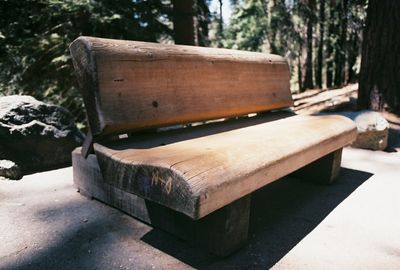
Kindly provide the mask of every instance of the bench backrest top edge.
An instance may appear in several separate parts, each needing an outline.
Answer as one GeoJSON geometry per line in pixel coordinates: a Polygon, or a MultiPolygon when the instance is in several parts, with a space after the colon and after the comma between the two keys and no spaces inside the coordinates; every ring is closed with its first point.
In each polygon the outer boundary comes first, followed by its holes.
{"type": "Polygon", "coordinates": [[[293,105],[289,84],[290,72],[286,61],[282,56],[252,52],[225,49],[151,43],[147,42],[117,40],[89,37],[79,37],[70,46],[72,58],[81,91],[83,96],[91,130],[95,136],[126,132],[130,130],[149,128],[234,116],[249,113],[289,107],[293,105]]]}

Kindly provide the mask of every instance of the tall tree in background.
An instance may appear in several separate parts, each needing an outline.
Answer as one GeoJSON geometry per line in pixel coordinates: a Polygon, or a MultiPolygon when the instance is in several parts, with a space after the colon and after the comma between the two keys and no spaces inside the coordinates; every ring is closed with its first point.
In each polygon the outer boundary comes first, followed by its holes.
{"type": "Polygon", "coordinates": [[[265,2],[262,0],[248,0],[241,4],[236,4],[232,13],[230,26],[227,30],[226,42],[228,48],[232,48],[237,49],[253,51],[261,51],[264,43],[265,37],[268,27],[268,18],[265,7],[265,2]]]}
{"type": "Polygon", "coordinates": [[[329,8],[328,31],[326,45],[327,49],[326,50],[327,59],[326,57],[326,84],[327,88],[329,88],[333,86],[333,78],[334,64],[333,66],[334,60],[334,45],[336,42],[334,28],[335,30],[335,26],[334,24],[337,17],[336,11],[335,10],[335,6],[336,6],[334,1],[329,1],[329,8]]]}
{"type": "MultiPolygon", "coordinates": [[[[223,0],[218,0],[218,5],[217,10],[214,10],[210,16],[210,25],[209,23],[210,31],[210,46],[215,47],[221,48],[226,46],[226,36],[227,36],[226,32],[227,32],[225,28],[223,14],[223,0]]],[[[234,2],[232,3],[233,2],[229,3],[231,10],[236,10],[236,5],[238,4],[234,2]]],[[[211,2],[208,0],[204,2],[211,2]]]]}
{"type": "Polygon", "coordinates": [[[303,89],[312,89],[314,88],[313,77],[313,30],[314,18],[315,4],[315,0],[307,0],[307,5],[305,14],[306,20],[307,29],[306,38],[307,53],[306,56],[306,69],[304,82],[303,87],[303,89]]]}
{"type": "Polygon", "coordinates": [[[197,18],[195,15],[196,4],[196,0],[172,0],[173,8],[173,14],[174,36],[175,44],[192,45],[198,45],[198,33],[197,18]]]}
{"type": "Polygon", "coordinates": [[[375,110],[382,110],[387,109],[398,114],[400,113],[400,10],[400,1],[396,0],[369,0],[367,15],[362,51],[361,69],[359,82],[358,99],[358,105],[359,109],[364,109],[369,108],[375,110]]]}
{"type": "Polygon", "coordinates": [[[366,11],[365,13],[366,0],[360,0],[356,1],[349,1],[349,15],[347,31],[348,31],[347,54],[347,61],[346,65],[348,70],[347,71],[347,83],[351,83],[356,81],[359,71],[359,65],[361,53],[362,36],[361,33],[364,26],[366,11]]]}
{"type": "Polygon", "coordinates": [[[348,18],[348,0],[340,0],[337,8],[340,20],[337,21],[336,28],[336,32],[338,35],[338,42],[336,43],[335,58],[335,69],[334,86],[342,86],[346,80],[345,75],[346,51],[347,26],[348,18]]]}
{"type": "Polygon", "coordinates": [[[319,40],[318,45],[317,62],[317,66],[315,74],[316,81],[316,85],[320,88],[322,88],[322,83],[323,65],[323,61],[324,41],[324,37],[325,31],[324,33],[325,27],[325,0],[320,0],[319,7],[319,19],[318,17],[319,23],[319,40]]]}
{"type": "Polygon", "coordinates": [[[197,0],[197,3],[195,11],[197,18],[197,28],[198,26],[197,34],[198,46],[210,46],[209,30],[209,26],[211,22],[211,14],[209,9],[207,0],[197,0]]]}
{"type": "Polygon", "coordinates": [[[225,47],[245,50],[271,52],[284,56],[288,61],[293,74],[292,86],[299,85],[299,89],[311,88],[313,79],[318,87],[325,83],[329,87],[357,79],[361,52],[361,37],[360,32],[365,20],[365,0],[232,0],[228,1],[216,0],[218,10],[211,15],[209,8],[211,0],[119,0],[117,6],[114,0],[28,0],[22,1],[0,0],[2,15],[0,19],[0,95],[25,94],[66,107],[71,111],[79,122],[83,121],[85,116],[81,99],[75,84],[68,46],[78,35],[90,35],[99,37],[169,43],[175,39],[176,43],[193,45],[225,47]],[[232,13],[229,21],[224,22],[222,16],[222,4],[231,6],[232,13]]]}
{"type": "Polygon", "coordinates": [[[207,2],[206,0],[172,0],[173,10],[173,20],[174,36],[175,44],[189,45],[200,46],[209,46],[208,30],[208,26],[210,22],[210,13],[207,2]]]}
{"type": "MultiPolygon", "coordinates": [[[[296,33],[294,24],[292,19],[293,13],[293,7],[290,7],[287,5],[285,0],[273,0],[271,4],[269,1],[270,8],[268,12],[269,18],[270,18],[267,32],[266,37],[268,41],[271,53],[282,55],[286,56],[289,52],[298,50],[297,42],[295,42],[298,38],[298,33],[296,33]]],[[[290,60],[296,55],[291,54],[288,58],[290,60]]]]}
{"type": "MultiPolygon", "coordinates": [[[[84,122],[85,115],[82,101],[76,85],[68,47],[71,42],[80,35],[85,35],[119,39],[159,42],[169,42],[173,40],[174,32],[172,28],[173,10],[172,0],[120,0],[117,5],[114,0],[62,0],[28,0],[22,1],[0,0],[0,60],[0,95],[21,94],[31,95],[41,100],[64,106],[72,112],[78,122],[84,122]]],[[[197,5],[191,12],[191,20],[197,24],[196,29],[194,24],[180,24],[185,32],[189,26],[198,35],[191,35],[190,40],[197,40],[197,45],[208,46],[208,27],[210,16],[208,0],[193,0],[197,5]]],[[[191,1],[182,0],[176,1],[184,4],[191,1]]]]}
{"type": "Polygon", "coordinates": [[[278,54],[286,57],[293,72],[297,72],[297,80],[300,92],[317,86],[321,88],[326,83],[327,87],[340,86],[355,79],[358,71],[360,51],[359,45],[361,40],[359,28],[363,24],[365,0],[359,0],[353,1],[343,0],[244,0],[242,1],[234,1],[233,12],[229,25],[224,29],[225,39],[223,43],[227,47],[245,50],[262,51],[278,54]]]}
{"type": "Polygon", "coordinates": [[[222,39],[224,38],[224,28],[223,23],[224,25],[223,16],[223,11],[222,13],[223,7],[223,1],[221,0],[219,0],[219,15],[217,27],[217,31],[218,41],[217,46],[219,47],[223,47],[222,39]]]}
{"type": "Polygon", "coordinates": [[[0,22],[0,95],[19,94],[25,94],[63,106],[70,110],[79,122],[84,121],[85,116],[82,101],[76,86],[72,65],[68,48],[69,44],[80,35],[88,35],[109,38],[150,41],[156,42],[163,36],[170,36],[172,32],[168,25],[168,21],[163,21],[159,18],[165,18],[170,7],[161,0],[146,1],[142,0],[120,0],[117,6],[113,0],[92,1],[82,0],[37,0],[15,1],[0,0],[1,15],[0,22]]]}

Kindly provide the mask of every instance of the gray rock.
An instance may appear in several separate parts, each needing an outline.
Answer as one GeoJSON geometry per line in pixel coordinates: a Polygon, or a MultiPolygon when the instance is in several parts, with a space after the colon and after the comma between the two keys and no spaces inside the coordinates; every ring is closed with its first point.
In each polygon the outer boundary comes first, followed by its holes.
{"type": "Polygon", "coordinates": [[[15,163],[9,160],[0,160],[0,176],[8,178],[14,180],[18,180],[22,178],[23,174],[21,168],[15,163]]]}
{"type": "Polygon", "coordinates": [[[72,115],[65,109],[61,107],[41,102],[30,96],[19,96],[15,95],[11,96],[0,97],[0,159],[4,159],[11,160],[21,166],[24,173],[44,170],[63,166],[71,163],[71,151],[76,147],[82,144],[84,136],[79,130],[74,123],[72,115]]]}
{"type": "Polygon", "coordinates": [[[389,124],[387,120],[379,113],[374,111],[364,110],[365,111],[337,112],[333,114],[339,114],[347,117],[351,119],[356,123],[358,135],[356,141],[352,143],[352,147],[365,149],[376,150],[384,150],[387,146],[388,142],[389,124]]]}

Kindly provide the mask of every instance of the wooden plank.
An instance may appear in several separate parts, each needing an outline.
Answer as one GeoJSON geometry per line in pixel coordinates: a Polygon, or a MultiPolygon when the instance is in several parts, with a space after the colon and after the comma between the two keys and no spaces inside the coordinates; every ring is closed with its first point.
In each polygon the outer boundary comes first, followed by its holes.
{"type": "Polygon", "coordinates": [[[116,133],[123,133],[127,131],[221,118],[274,109],[293,106],[289,85],[290,74],[288,65],[284,58],[274,55],[223,49],[149,43],[84,37],[80,37],[71,44],[70,49],[79,84],[83,94],[89,122],[93,135],[116,133]]]}
{"type": "Polygon", "coordinates": [[[145,200],[133,194],[124,191],[108,184],[104,181],[95,154],[89,154],[86,159],[81,152],[81,148],[76,148],[72,153],[73,177],[74,185],[82,195],[91,198],[95,198],[127,213],[147,223],[152,224],[145,204],[145,200]]]}
{"type": "MultiPolygon", "coordinates": [[[[132,139],[132,143],[123,143],[123,147],[113,144],[107,146],[98,144],[94,147],[102,170],[109,184],[171,208],[194,219],[198,219],[254,191],[259,188],[292,172],[352,142],[356,137],[356,129],[353,121],[341,116],[325,115],[327,116],[294,116],[279,120],[233,129],[228,128],[223,132],[209,130],[206,136],[194,137],[190,128],[162,134],[147,135],[145,139],[140,137],[132,139]]],[[[219,123],[220,129],[225,123],[219,123]]]]}
{"type": "Polygon", "coordinates": [[[180,213],[167,208],[155,203],[147,201],[135,195],[108,184],[103,178],[95,155],[91,154],[87,159],[83,157],[79,148],[73,151],[72,156],[74,180],[74,184],[78,189],[82,195],[97,199],[121,210],[145,222],[170,233],[182,239],[187,240],[190,245],[201,247],[219,256],[226,256],[239,248],[246,242],[248,235],[249,214],[250,208],[250,196],[247,196],[230,204],[199,220],[194,220],[180,213]]]}

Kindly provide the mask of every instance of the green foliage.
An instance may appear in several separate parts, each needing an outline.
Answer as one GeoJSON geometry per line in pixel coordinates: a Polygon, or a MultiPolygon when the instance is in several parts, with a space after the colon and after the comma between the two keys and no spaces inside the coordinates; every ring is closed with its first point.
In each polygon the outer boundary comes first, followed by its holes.
{"type": "Polygon", "coordinates": [[[169,37],[172,32],[167,15],[171,8],[169,2],[158,0],[147,1],[131,0],[113,1],[109,0],[31,0],[17,1],[13,0],[0,0],[0,4],[3,16],[0,17],[0,56],[2,60],[0,64],[0,84],[1,94],[29,94],[41,100],[49,101],[63,106],[70,110],[80,123],[85,117],[81,98],[76,86],[68,46],[76,38],[81,35],[87,35],[111,38],[152,41],[156,41],[163,37],[169,37]]]}
{"type": "Polygon", "coordinates": [[[268,23],[265,3],[261,0],[248,0],[241,4],[236,4],[233,11],[230,24],[226,32],[226,37],[227,37],[225,46],[229,48],[253,51],[261,51],[264,41],[268,23]]]}
{"type": "Polygon", "coordinates": [[[197,0],[196,10],[197,16],[198,26],[198,40],[199,46],[210,46],[209,31],[209,25],[211,22],[211,16],[210,11],[208,7],[210,4],[210,0],[197,0]]]}
{"type": "Polygon", "coordinates": [[[302,86],[306,70],[305,65],[308,55],[315,55],[307,61],[313,61],[312,66],[317,67],[315,53],[310,52],[310,46],[312,51],[316,51],[320,46],[319,42],[323,40],[323,70],[331,72],[336,77],[335,84],[339,85],[354,80],[356,67],[360,57],[361,31],[362,25],[365,19],[365,0],[338,0],[332,1],[326,0],[325,11],[327,18],[321,20],[319,10],[321,0],[243,0],[241,1],[230,1],[233,12],[229,25],[225,26],[224,34],[219,34],[225,38],[222,43],[225,47],[243,50],[264,51],[284,56],[288,59],[292,72],[292,76],[302,86]],[[307,28],[311,26],[312,42],[307,41],[307,28]],[[325,30],[323,39],[319,37],[319,28],[322,24],[325,30]],[[345,67],[349,70],[344,71],[345,67]],[[294,72],[298,73],[296,77],[294,72]]]}
{"type": "MultiPolygon", "coordinates": [[[[171,42],[173,34],[172,19],[173,14],[171,0],[23,0],[0,0],[1,15],[0,20],[0,95],[25,94],[66,107],[74,114],[78,122],[84,122],[85,116],[81,97],[76,86],[68,46],[77,36],[86,35],[110,38],[159,42],[171,42]]],[[[298,76],[291,76],[301,85],[304,75],[305,56],[310,55],[307,50],[320,48],[319,26],[324,26],[323,59],[326,79],[336,77],[347,65],[347,80],[355,80],[361,47],[361,30],[364,22],[366,0],[326,0],[326,19],[319,21],[320,0],[236,0],[224,1],[224,5],[230,4],[233,12],[229,23],[225,25],[219,12],[210,15],[209,7],[211,0],[197,0],[196,13],[199,45],[225,47],[243,50],[271,52],[285,56],[288,60],[293,74],[297,72],[298,76]],[[313,27],[313,46],[305,46],[307,39],[307,24],[310,20],[313,27]]]]}
{"type": "Polygon", "coordinates": [[[276,2],[276,4],[271,7],[270,15],[269,34],[267,35],[271,50],[271,53],[282,55],[286,55],[289,50],[293,55],[297,55],[300,43],[303,42],[299,32],[295,28],[295,23],[296,21],[293,7],[287,6],[286,2],[282,0],[276,2]]]}

